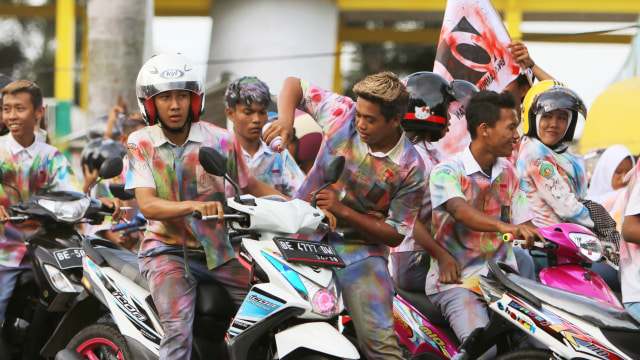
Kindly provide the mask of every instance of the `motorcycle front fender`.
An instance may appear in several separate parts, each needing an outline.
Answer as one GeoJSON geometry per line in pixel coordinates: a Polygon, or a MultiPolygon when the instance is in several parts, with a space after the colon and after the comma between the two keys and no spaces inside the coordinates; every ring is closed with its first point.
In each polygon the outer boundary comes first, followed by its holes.
{"type": "Polygon", "coordinates": [[[329,324],[324,322],[311,322],[294,326],[275,334],[275,340],[279,358],[282,358],[298,348],[304,348],[324,354],[339,358],[350,359],[360,359],[359,354],[355,346],[335,328],[329,324]]]}

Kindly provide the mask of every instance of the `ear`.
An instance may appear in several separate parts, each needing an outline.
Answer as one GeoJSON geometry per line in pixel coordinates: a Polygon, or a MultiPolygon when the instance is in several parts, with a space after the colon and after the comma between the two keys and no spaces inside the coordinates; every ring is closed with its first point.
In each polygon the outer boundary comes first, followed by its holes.
{"type": "Polygon", "coordinates": [[[484,136],[484,137],[488,136],[488,134],[487,132],[489,127],[488,127],[487,123],[483,122],[478,127],[478,132],[477,132],[479,136],[484,136]]]}
{"type": "Polygon", "coordinates": [[[233,122],[234,121],[233,114],[234,116],[234,111],[233,109],[229,107],[225,107],[225,112],[226,116],[229,120],[233,122]]]}
{"type": "Polygon", "coordinates": [[[393,127],[397,127],[401,125],[400,124],[403,118],[401,114],[396,114],[390,119],[390,123],[391,121],[393,127]]]}
{"type": "Polygon", "coordinates": [[[36,119],[36,123],[38,123],[43,117],[45,113],[45,107],[43,106],[41,106],[35,110],[36,119]]]}

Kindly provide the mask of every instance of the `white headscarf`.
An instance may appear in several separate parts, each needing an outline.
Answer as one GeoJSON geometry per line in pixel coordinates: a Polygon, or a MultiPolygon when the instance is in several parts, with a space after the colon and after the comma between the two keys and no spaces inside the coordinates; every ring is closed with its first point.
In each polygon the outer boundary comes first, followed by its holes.
{"type": "Polygon", "coordinates": [[[612,184],[612,180],[616,169],[625,158],[630,157],[633,165],[635,165],[634,157],[628,148],[622,145],[612,145],[604,151],[599,160],[594,171],[588,193],[587,199],[594,201],[601,204],[609,198],[614,190],[612,184]]]}

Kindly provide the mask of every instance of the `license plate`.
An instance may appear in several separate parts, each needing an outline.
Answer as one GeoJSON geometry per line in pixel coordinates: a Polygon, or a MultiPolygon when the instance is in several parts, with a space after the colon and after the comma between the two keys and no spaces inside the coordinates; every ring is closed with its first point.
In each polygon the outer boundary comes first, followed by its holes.
{"type": "Polygon", "coordinates": [[[287,238],[274,238],[274,241],[284,258],[291,263],[302,263],[313,266],[336,267],[345,267],[345,264],[332,245],[325,243],[314,242],[287,238]]]}
{"type": "Polygon", "coordinates": [[[60,269],[64,269],[76,267],[82,267],[82,259],[85,255],[85,252],[83,248],[69,248],[53,252],[53,254],[58,264],[60,269]]]}

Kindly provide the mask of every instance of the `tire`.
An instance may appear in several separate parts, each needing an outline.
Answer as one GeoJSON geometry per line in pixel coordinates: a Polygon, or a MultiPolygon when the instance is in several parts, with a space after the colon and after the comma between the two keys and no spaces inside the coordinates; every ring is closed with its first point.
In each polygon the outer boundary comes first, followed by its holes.
{"type": "Polygon", "coordinates": [[[82,359],[117,360],[134,360],[128,348],[125,338],[120,333],[114,324],[95,324],[85,328],[73,337],[67,346],[67,349],[72,349],[78,352],[82,359]]]}
{"type": "Polygon", "coordinates": [[[556,359],[551,352],[547,350],[535,349],[527,349],[523,350],[519,350],[515,351],[499,356],[496,360],[552,360],[556,359]]]}

